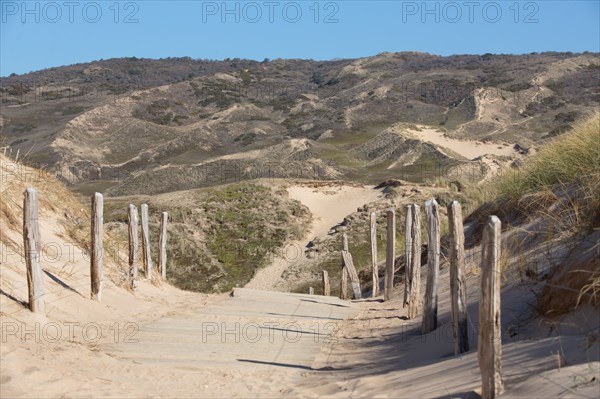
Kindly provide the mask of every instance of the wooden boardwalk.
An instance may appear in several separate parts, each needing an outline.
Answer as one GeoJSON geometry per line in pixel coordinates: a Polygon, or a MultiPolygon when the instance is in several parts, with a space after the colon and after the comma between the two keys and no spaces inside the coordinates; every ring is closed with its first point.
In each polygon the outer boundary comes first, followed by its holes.
{"type": "Polygon", "coordinates": [[[243,367],[257,367],[272,366],[310,369],[321,348],[336,332],[340,321],[357,313],[359,309],[356,304],[333,297],[261,291],[237,288],[233,296],[201,309],[197,313],[176,315],[141,325],[139,330],[131,339],[136,342],[110,344],[103,348],[108,354],[139,363],[166,363],[170,365],[243,367]]]}

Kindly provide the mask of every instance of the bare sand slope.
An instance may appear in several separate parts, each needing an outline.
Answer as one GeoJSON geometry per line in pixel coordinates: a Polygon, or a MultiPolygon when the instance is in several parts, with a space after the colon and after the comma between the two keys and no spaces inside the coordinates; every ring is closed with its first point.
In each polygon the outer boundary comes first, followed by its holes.
{"type": "Polygon", "coordinates": [[[317,186],[300,184],[287,187],[290,197],[297,200],[309,208],[312,215],[312,225],[307,237],[288,243],[270,265],[258,271],[254,277],[245,287],[255,289],[284,291],[288,288],[281,277],[283,272],[291,265],[310,261],[305,255],[304,251],[308,241],[316,237],[326,235],[330,228],[343,221],[344,217],[355,211],[358,207],[381,199],[381,190],[377,190],[364,186],[337,184],[317,186]]]}
{"type": "Polygon", "coordinates": [[[442,147],[447,148],[470,160],[486,155],[509,156],[516,154],[515,148],[507,143],[488,143],[475,140],[461,140],[448,137],[442,132],[426,126],[422,126],[417,129],[410,129],[407,132],[420,140],[442,147]]]}
{"type": "Polygon", "coordinates": [[[343,185],[344,184],[330,187],[326,186],[320,187],[315,187],[298,185],[289,187],[288,190],[290,197],[297,200],[308,207],[313,216],[313,223],[309,238],[326,235],[330,228],[338,223],[342,222],[343,218],[355,211],[358,207],[381,199],[381,190],[377,190],[367,186],[343,185]]]}

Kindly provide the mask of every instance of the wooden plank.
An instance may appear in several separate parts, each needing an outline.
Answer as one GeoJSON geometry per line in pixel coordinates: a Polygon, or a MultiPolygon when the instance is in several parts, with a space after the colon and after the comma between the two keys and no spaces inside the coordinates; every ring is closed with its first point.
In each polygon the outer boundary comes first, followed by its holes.
{"type": "Polygon", "coordinates": [[[501,355],[502,354],[500,293],[501,287],[501,271],[499,262],[500,258],[501,222],[496,216],[490,216],[484,226],[482,241],[481,274],[481,293],[479,309],[478,358],[482,379],[482,389],[481,398],[486,399],[492,399],[502,394],[504,390],[502,378],[501,355]]]}
{"type": "Polygon", "coordinates": [[[421,259],[421,239],[420,216],[420,207],[416,204],[412,204],[411,207],[412,225],[411,236],[412,250],[410,271],[411,275],[408,309],[408,318],[412,319],[416,317],[420,314],[421,310],[420,279],[421,259]]]}
{"type": "Polygon", "coordinates": [[[100,302],[102,298],[103,282],[103,237],[104,233],[103,224],[103,195],[99,193],[95,193],[92,197],[91,222],[91,261],[90,266],[91,288],[91,298],[100,302]]]}
{"type": "Polygon", "coordinates": [[[38,209],[37,191],[33,188],[27,188],[24,193],[23,212],[23,232],[25,259],[27,274],[29,309],[35,313],[44,313],[45,307],[43,297],[44,295],[41,262],[40,264],[41,237],[39,228],[38,209]]]}
{"type": "Polygon", "coordinates": [[[386,301],[390,300],[393,287],[394,276],[395,250],[396,226],[395,209],[391,208],[386,210],[387,224],[386,259],[386,266],[384,284],[384,300],[386,301]]]}
{"type": "Polygon", "coordinates": [[[348,280],[349,276],[348,275],[348,271],[346,267],[342,267],[341,277],[340,290],[340,299],[344,300],[348,299],[348,280]]]}
{"type": "Polygon", "coordinates": [[[159,270],[163,279],[166,279],[167,259],[167,240],[168,236],[167,234],[168,216],[168,212],[162,212],[161,216],[160,229],[159,243],[158,260],[159,270]]]}
{"type": "Polygon", "coordinates": [[[454,347],[455,354],[465,353],[469,351],[469,346],[467,314],[467,296],[465,274],[465,256],[464,243],[465,239],[461,206],[458,201],[453,201],[448,206],[448,212],[450,245],[449,252],[450,268],[449,272],[450,276],[451,314],[451,319],[453,335],[455,344],[454,347]]]}
{"type": "Polygon", "coordinates": [[[355,299],[361,299],[362,295],[360,285],[360,281],[356,270],[354,266],[352,256],[349,251],[342,250],[342,258],[346,269],[350,277],[352,290],[355,299]]]}
{"type": "Polygon", "coordinates": [[[408,205],[406,208],[405,227],[405,270],[404,274],[405,286],[404,294],[403,307],[408,306],[411,284],[411,271],[410,267],[412,262],[412,235],[411,237],[412,229],[412,206],[408,205]]]}
{"type": "Polygon", "coordinates": [[[426,334],[438,328],[438,286],[440,253],[440,231],[439,206],[434,198],[425,202],[428,236],[428,254],[427,258],[428,264],[428,271],[422,323],[422,333],[426,334]]]}
{"type": "MultiPolygon", "coordinates": [[[[340,298],[345,300],[348,299],[348,279],[349,277],[348,270],[342,258],[342,262],[341,266],[342,268],[341,274],[340,289],[340,298]]],[[[349,247],[347,234],[343,232],[342,237],[342,251],[348,251],[348,247],[349,247]]]]}
{"type": "Polygon", "coordinates": [[[135,290],[137,285],[138,271],[138,253],[139,249],[138,240],[138,222],[139,224],[137,207],[131,203],[128,209],[128,227],[129,249],[129,273],[131,288],[135,290]]]}
{"type": "Polygon", "coordinates": [[[342,242],[343,250],[345,251],[349,251],[349,245],[347,233],[343,233],[342,236],[342,242]]]}
{"type": "Polygon", "coordinates": [[[379,295],[379,284],[378,265],[377,242],[377,232],[376,227],[377,215],[375,211],[370,214],[370,237],[371,251],[371,255],[372,283],[372,293],[371,297],[373,298],[379,295]]]}
{"type": "Polygon", "coordinates": [[[323,290],[323,295],[326,296],[330,296],[331,294],[331,290],[330,285],[329,276],[327,271],[323,270],[322,272],[323,290]]]}
{"type": "Polygon", "coordinates": [[[142,245],[142,257],[143,263],[145,268],[146,278],[151,280],[152,276],[153,263],[151,257],[151,246],[149,234],[149,227],[148,204],[141,204],[141,223],[142,245]]]}

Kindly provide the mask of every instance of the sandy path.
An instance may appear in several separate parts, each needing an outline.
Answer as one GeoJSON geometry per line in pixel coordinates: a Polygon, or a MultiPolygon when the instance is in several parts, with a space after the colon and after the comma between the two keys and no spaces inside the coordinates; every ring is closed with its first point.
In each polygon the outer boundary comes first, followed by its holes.
{"type": "MultiPolygon", "coordinates": [[[[304,397],[349,398],[388,397],[401,398],[457,398],[474,399],[480,397],[481,378],[477,354],[480,283],[479,274],[467,274],[468,331],[471,351],[455,357],[450,315],[449,267],[440,270],[439,303],[439,327],[425,336],[421,332],[421,316],[411,320],[407,318],[407,309],[402,306],[403,284],[397,284],[389,302],[366,300],[356,304],[362,308],[358,315],[344,323],[329,346],[321,354],[312,368],[329,371],[312,374],[297,388],[304,397]]],[[[594,309],[584,310],[560,327],[557,318],[546,326],[536,316],[529,325],[525,323],[531,311],[530,304],[535,302],[534,283],[506,286],[502,292],[502,366],[506,392],[502,397],[535,398],[597,398],[600,391],[600,344],[597,340],[589,341],[587,328],[596,329],[598,325],[594,309]],[[557,367],[557,352],[561,355],[563,366],[557,367]],[[576,326],[574,330],[560,331],[568,325],[576,326]]],[[[426,267],[422,267],[421,292],[425,291],[426,267]]]]}
{"type": "Polygon", "coordinates": [[[306,238],[289,242],[270,265],[258,271],[254,277],[246,286],[247,288],[267,290],[286,290],[285,282],[281,277],[283,272],[292,265],[309,261],[305,256],[304,251],[308,241],[316,237],[326,235],[330,228],[343,221],[344,217],[355,211],[360,206],[376,201],[381,198],[381,191],[366,187],[346,186],[320,187],[312,187],[302,185],[289,187],[288,192],[291,198],[295,199],[308,207],[313,217],[312,227],[306,238]]]}
{"type": "Polygon", "coordinates": [[[516,152],[512,145],[504,145],[505,143],[486,143],[474,140],[460,140],[447,137],[443,133],[431,128],[423,127],[419,130],[408,130],[408,132],[420,140],[436,145],[447,148],[471,160],[484,155],[509,156],[515,154],[516,152]]]}
{"type": "MultiPolygon", "coordinates": [[[[337,330],[341,321],[356,314],[358,307],[336,298],[236,289],[234,297],[222,295],[207,306],[194,306],[194,301],[188,301],[188,308],[172,309],[171,313],[153,320],[141,321],[137,318],[122,319],[114,325],[119,330],[103,328],[100,340],[96,341],[96,328],[91,329],[89,342],[72,343],[65,340],[50,342],[42,332],[38,340],[32,333],[25,344],[15,337],[2,337],[6,340],[0,347],[2,358],[0,397],[111,397],[234,398],[276,398],[284,396],[299,397],[294,388],[312,368],[315,360],[337,330]]],[[[30,324],[28,331],[36,331],[30,324]]]]}

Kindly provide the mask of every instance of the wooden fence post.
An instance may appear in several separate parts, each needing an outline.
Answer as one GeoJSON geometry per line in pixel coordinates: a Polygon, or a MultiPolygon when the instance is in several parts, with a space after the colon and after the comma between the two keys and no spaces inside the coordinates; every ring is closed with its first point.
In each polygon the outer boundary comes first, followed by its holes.
{"type": "Polygon", "coordinates": [[[467,297],[466,292],[465,269],[464,231],[461,206],[458,201],[453,201],[448,206],[448,212],[450,243],[449,255],[450,261],[450,272],[451,319],[453,331],[453,335],[455,342],[455,354],[465,353],[469,351],[468,325],[467,316],[467,297]]]}
{"type": "MultiPolygon", "coordinates": [[[[345,300],[348,299],[348,270],[344,262],[342,257],[342,270],[341,274],[340,293],[340,298],[345,300]]],[[[348,251],[348,238],[346,233],[342,233],[342,244],[343,251],[348,251]]]]}
{"type": "Polygon", "coordinates": [[[501,339],[500,301],[501,279],[500,259],[501,221],[495,216],[490,216],[486,222],[483,232],[482,243],[481,272],[481,294],[479,310],[478,358],[482,379],[482,389],[481,398],[486,399],[492,399],[502,394],[503,390],[501,359],[502,344],[501,339]]]}
{"type": "Polygon", "coordinates": [[[440,231],[439,206],[434,198],[425,202],[428,234],[428,257],[427,255],[428,271],[426,289],[424,310],[422,322],[422,333],[426,334],[438,328],[438,283],[440,255],[440,231]]]}
{"type": "Polygon", "coordinates": [[[330,296],[331,293],[330,284],[328,273],[328,272],[324,270],[322,271],[323,289],[323,295],[326,296],[330,296]]]}
{"type": "Polygon", "coordinates": [[[40,263],[41,237],[39,228],[38,211],[37,191],[33,188],[27,188],[24,193],[23,212],[23,232],[28,289],[29,309],[35,313],[43,313],[45,308],[43,298],[44,295],[41,264],[40,263]]]}
{"type": "Polygon", "coordinates": [[[341,250],[342,258],[346,269],[350,277],[352,290],[354,299],[361,299],[362,295],[360,285],[360,281],[358,275],[354,266],[352,257],[350,252],[345,250],[341,250]]]}
{"type": "Polygon", "coordinates": [[[138,212],[136,206],[130,203],[128,210],[128,214],[129,230],[128,229],[129,237],[129,268],[131,288],[134,289],[136,288],[136,282],[138,275],[138,212]]]}
{"type": "Polygon", "coordinates": [[[141,222],[142,244],[142,256],[146,274],[146,278],[151,280],[152,276],[153,263],[151,257],[151,247],[149,235],[148,206],[147,204],[141,204],[141,222]]]}
{"type": "Polygon", "coordinates": [[[95,193],[92,197],[91,235],[91,265],[90,273],[91,281],[91,298],[100,302],[102,297],[103,283],[103,231],[103,195],[99,193],[95,193]]]}
{"type": "Polygon", "coordinates": [[[379,284],[378,265],[377,242],[377,231],[376,227],[377,215],[375,211],[370,214],[370,236],[371,250],[372,272],[372,293],[371,297],[374,298],[379,294],[379,284]]]}
{"type": "Polygon", "coordinates": [[[411,276],[408,309],[408,318],[411,319],[417,317],[421,310],[420,281],[421,257],[421,239],[420,216],[420,208],[417,204],[413,204],[411,209],[412,215],[412,220],[411,241],[412,245],[411,266],[410,268],[411,276]]]}
{"type": "Polygon", "coordinates": [[[390,300],[393,287],[394,276],[395,250],[395,236],[396,230],[395,213],[395,209],[391,208],[386,210],[387,218],[387,230],[386,253],[386,265],[384,287],[384,301],[390,300]]]}
{"type": "Polygon", "coordinates": [[[411,282],[412,246],[412,224],[413,220],[412,215],[412,206],[408,205],[406,208],[405,225],[405,271],[404,275],[405,285],[403,307],[406,307],[408,305],[410,293],[411,286],[411,282]]]}
{"type": "Polygon", "coordinates": [[[159,245],[158,258],[158,263],[161,275],[163,279],[166,279],[167,252],[166,250],[167,242],[167,234],[168,216],[168,212],[162,212],[161,216],[160,229],[159,245]]]}

